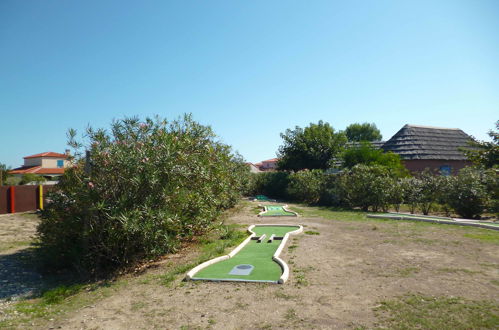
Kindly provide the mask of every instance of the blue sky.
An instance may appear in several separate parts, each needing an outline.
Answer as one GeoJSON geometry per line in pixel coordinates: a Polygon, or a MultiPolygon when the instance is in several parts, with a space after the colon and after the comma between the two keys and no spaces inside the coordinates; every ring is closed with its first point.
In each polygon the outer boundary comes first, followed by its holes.
{"type": "Polygon", "coordinates": [[[305,125],[323,119],[339,130],[354,122],[375,122],[385,138],[389,138],[406,123],[459,128],[481,139],[487,139],[486,133],[499,118],[499,0],[382,1],[233,1],[101,1],[32,1],[2,0],[0,6],[0,162],[13,166],[21,165],[23,156],[46,151],[65,151],[67,128],[83,129],[89,124],[95,127],[108,127],[112,119],[136,115],[175,118],[183,113],[192,113],[195,119],[211,126],[224,142],[230,144],[248,160],[254,162],[274,157],[281,140],[279,134],[287,128],[305,125]]]}

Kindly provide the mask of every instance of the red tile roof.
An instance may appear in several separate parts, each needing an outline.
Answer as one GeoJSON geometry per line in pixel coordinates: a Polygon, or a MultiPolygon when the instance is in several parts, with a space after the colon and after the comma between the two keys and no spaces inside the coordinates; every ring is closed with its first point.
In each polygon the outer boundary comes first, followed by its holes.
{"type": "Polygon", "coordinates": [[[10,171],[8,172],[11,174],[25,174],[29,173],[38,174],[43,174],[47,175],[54,174],[63,174],[64,172],[64,168],[43,168],[40,166],[22,166],[24,167],[17,168],[10,171]]]}
{"type": "Polygon", "coordinates": [[[45,153],[41,153],[29,156],[23,157],[25,159],[33,158],[46,157],[64,158],[68,158],[66,154],[57,153],[53,152],[43,152],[45,153]]]}
{"type": "Polygon", "coordinates": [[[262,163],[265,162],[276,162],[280,159],[276,158],[272,158],[274,159],[270,159],[262,161],[262,163]]]}

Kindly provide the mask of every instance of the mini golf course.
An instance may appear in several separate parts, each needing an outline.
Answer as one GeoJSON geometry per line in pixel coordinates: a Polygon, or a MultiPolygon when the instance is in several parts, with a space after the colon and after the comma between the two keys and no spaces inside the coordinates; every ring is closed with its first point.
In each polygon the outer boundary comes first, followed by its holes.
{"type": "Polygon", "coordinates": [[[267,205],[262,207],[265,209],[260,213],[259,214],[260,217],[274,217],[287,216],[291,216],[296,217],[297,213],[287,210],[286,207],[287,205],[282,206],[272,205],[267,205]]]}
{"type": "Polygon", "coordinates": [[[247,229],[251,234],[248,238],[235,249],[230,254],[210,260],[194,268],[188,273],[186,278],[192,280],[223,281],[262,282],[277,283],[284,283],[287,279],[289,275],[289,269],[287,265],[279,256],[290,234],[299,234],[304,228],[299,225],[252,225],[247,229]]]}

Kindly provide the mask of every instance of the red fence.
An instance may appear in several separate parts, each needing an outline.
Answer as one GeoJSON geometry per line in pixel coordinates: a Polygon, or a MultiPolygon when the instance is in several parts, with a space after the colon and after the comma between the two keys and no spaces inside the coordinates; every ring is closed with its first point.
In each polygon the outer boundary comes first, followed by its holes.
{"type": "Polygon", "coordinates": [[[40,200],[46,201],[45,200],[46,193],[54,188],[53,186],[43,185],[41,186],[29,185],[23,186],[0,186],[0,214],[30,211],[36,210],[40,208],[40,200]],[[40,199],[40,189],[42,189],[41,194],[42,194],[40,199]]]}

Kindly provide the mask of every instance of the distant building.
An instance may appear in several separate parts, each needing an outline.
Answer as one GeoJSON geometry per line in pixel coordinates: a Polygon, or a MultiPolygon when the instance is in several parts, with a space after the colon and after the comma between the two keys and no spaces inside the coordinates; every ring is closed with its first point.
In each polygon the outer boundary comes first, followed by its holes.
{"type": "Polygon", "coordinates": [[[251,173],[257,173],[261,172],[259,168],[254,164],[249,162],[246,163],[246,164],[249,168],[251,173]]]}
{"type": "Polygon", "coordinates": [[[272,171],[277,169],[278,158],[275,158],[271,159],[265,160],[259,163],[255,164],[255,166],[258,166],[261,171],[272,171]]]}
{"type": "Polygon", "coordinates": [[[409,171],[416,172],[420,172],[427,168],[438,171],[445,175],[456,173],[461,169],[472,164],[460,149],[469,147],[468,143],[472,138],[460,129],[454,128],[443,128],[427,126],[411,125],[408,124],[403,127],[391,138],[380,147],[386,151],[390,151],[400,156],[405,166],[409,171]]]}
{"type": "Polygon", "coordinates": [[[49,177],[63,176],[65,168],[69,166],[68,155],[69,157],[69,150],[67,150],[65,154],[52,152],[46,152],[29,156],[24,157],[24,165],[21,167],[13,169],[9,173],[15,176],[21,176],[30,173],[40,175],[45,177],[49,177]]]}

